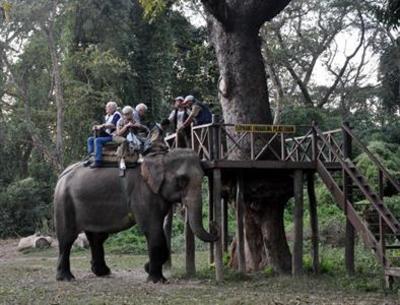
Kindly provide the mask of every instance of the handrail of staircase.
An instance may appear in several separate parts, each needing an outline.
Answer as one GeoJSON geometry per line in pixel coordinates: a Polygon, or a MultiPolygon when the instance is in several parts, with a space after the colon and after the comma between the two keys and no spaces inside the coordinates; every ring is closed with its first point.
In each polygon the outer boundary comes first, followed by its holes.
{"type": "Polygon", "coordinates": [[[400,186],[396,180],[389,173],[382,164],[372,153],[367,147],[364,143],[363,143],[354,135],[349,127],[342,123],[342,127],[361,148],[367,155],[370,159],[381,171],[385,177],[389,180],[399,193],[400,193],[400,186]]]}
{"type": "MultiPolygon", "coordinates": [[[[342,165],[345,170],[348,171],[349,171],[348,167],[346,163],[340,155],[335,151],[330,143],[326,139],[322,133],[322,131],[316,126],[314,126],[314,130],[315,130],[317,134],[320,138],[327,146],[333,153],[337,159],[342,165]]],[[[375,206],[375,208],[382,217],[383,220],[390,226],[391,226],[390,220],[388,218],[387,220],[387,215],[382,214],[382,212],[378,209],[375,206]]]]}

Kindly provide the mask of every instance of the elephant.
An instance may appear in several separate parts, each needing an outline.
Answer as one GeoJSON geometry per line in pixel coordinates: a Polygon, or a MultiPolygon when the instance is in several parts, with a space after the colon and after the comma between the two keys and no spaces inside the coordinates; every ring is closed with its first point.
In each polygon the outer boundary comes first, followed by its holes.
{"type": "Polygon", "coordinates": [[[92,256],[91,263],[91,271],[98,276],[105,276],[111,273],[105,261],[103,244],[110,234],[130,228],[135,224],[139,225],[147,240],[149,260],[145,265],[145,270],[148,274],[147,280],[154,283],[167,281],[162,272],[163,265],[169,258],[170,252],[163,229],[163,221],[174,203],[180,202],[186,206],[188,214],[189,225],[196,236],[206,242],[213,242],[219,238],[216,230],[206,231],[202,222],[202,202],[201,189],[202,179],[204,175],[199,158],[193,150],[178,148],[165,153],[152,156],[144,156],[142,163],[135,167],[127,169],[124,177],[120,177],[118,168],[93,168],[84,167],[81,161],[70,166],[60,175],[55,188],[54,199],[54,215],[56,233],[59,243],[59,252],[56,279],[60,281],[69,281],[75,279],[70,269],[70,253],[72,244],[80,232],[85,232],[89,241],[92,256]]]}

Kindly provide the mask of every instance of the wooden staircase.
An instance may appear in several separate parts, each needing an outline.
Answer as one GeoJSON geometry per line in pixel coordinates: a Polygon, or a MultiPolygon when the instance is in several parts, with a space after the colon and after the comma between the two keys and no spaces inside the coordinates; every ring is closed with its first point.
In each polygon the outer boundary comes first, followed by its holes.
{"type": "MultiPolygon", "coordinates": [[[[332,194],[336,202],[344,211],[348,219],[365,243],[373,252],[384,269],[386,283],[389,287],[393,281],[393,277],[400,277],[400,223],[383,201],[383,191],[378,194],[368,182],[366,178],[349,158],[337,147],[333,147],[332,143],[326,139],[323,133],[316,127],[314,127],[319,141],[335,155],[335,159],[340,165],[343,175],[343,181],[340,186],[322,160],[317,159],[317,171],[322,180],[332,194]],[[357,190],[368,203],[367,205],[360,206],[351,202],[346,194],[347,189],[357,190]]],[[[369,151],[363,144],[363,149],[377,167],[380,173],[400,191],[400,187],[378,160],[369,151]]],[[[345,135],[360,143],[358,139],[353,135],[348,127],[344,126],[345,135]]]]}
{"type": "MultiPolygon", "coordinates": [[[[346,269],[350,272],[354,272],[354,230],[358,232],[359,236],[374,253],[378,261],[383,266],[386,282],[390,287],[394,277],[400,277],[400,222],[384,202],[383,193],[384,178],[400,193],[400,186],[379,161],[353,133],[346,123],[338,129],[322,132],[316,124],[292,126],[281,125],[237,124],[221,122],[214,114],[212,123],[191,127],[192,149],[201,157],[203,167],[209,177],[210,209],[210,224],[216,222],[221,229],[222,236],[227,236],[227,214],[221,203],[222,176],[236,177],[237,187],[237,203],[243,202],[243,186],[241,181],[244,171],[248,176],[253,172],[269,171],[293,174],[294,179],[296,219],[292,274],[301,274],[302,265],[303,219],[303,173],[307,173],[312,233],[313,265],[314,271],[318,270],[318,229],[313,177],[315,170],[330,191],[339,207],[343,210],[348,220],[346,224],[346,240],[349,244],[346,248],[346,269]],[[366,178],[351,160],[352,143],[357,144],[358,148],[372,161],[378,172],[379,182],[377,190],[373,188],[366,178]],[[352,195],[357,192],[365,199],[362,204],[354,203],[352,195]],[[342,181],[336,181],[338,175],[342,181]]],[[[245,270],[245,264],[243,230],[243,213],[237,208],[237,240],[239,252],[239,270],[245,270]]],[[[215,259],[216,281],[223,279],[222,241],[218,240],[211,247],[210,258],[215,259]]],[[[170,147],[177,147],[178,143],[175,136],[171,136],[167,141],[170,147]]]]}

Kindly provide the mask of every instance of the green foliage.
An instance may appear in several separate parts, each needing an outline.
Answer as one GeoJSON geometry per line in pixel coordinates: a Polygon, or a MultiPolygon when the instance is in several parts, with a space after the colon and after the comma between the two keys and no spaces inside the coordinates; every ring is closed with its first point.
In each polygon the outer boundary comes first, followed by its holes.
{"type": "Polygon", "coordinates": [[[372,10],[383,23],[390,28],[395,29],[397,29],[400,23],[400,1],[398,0],[388,0],[384,1],[383,6],[374,5],[372,6],[372,10]]]}
{"type": "MultiPolygon", "coordinates": [[[[311,125],[312,121],[318,123],[321,130],[329,130],[338,128],[341,123],[341,119],[340,115],[338,111],[321,109],[309,108],[304,107],[292,106],[288,105],[284,110],[282,114],[282,124],[299,125],[311,125]]],[[[302,131],[304,135],[304,131],[302,130],[302,131]]]]}
{"type": "MultiPolygon", "coordinates": [[[[384,200],[383,198],[384,203],[397,219],[399,219],[400,217],[400,195],[394,195],[396,196],[384,197],[384,200]]],[[[367,208],[370,204],[371,203],[367,200],[362,200],[357,202],[357,203],[362,204],[366,204],[367,208]]]]}
{"type": "Polygon", "coordinates": [[[47,186],[34,180],[33,178],[27,178],[10,184],[7,188],[0,190],[0,237],[4,238],[8,236],[23,235],[31,234],[42,227],[43,223],[48,223],[50,216],[49,191],[47,186]]]}
{"type": "MultiPolygon", "coordinates": [[[[398,180],[400,179],[400,149],[398,145],[383,142],[379,141],[371,141],[367,147],[379,160],[392,176],[398,180]]],[[[375,189],[378,190],[378,169],[368,157],[365,153],[361,153],[355,160],[357,166],[362,172],[375,189]]]]}
{"type": "MultiPolygon", "coordinates": [[[[46,28],[50,20],[54,17],[54,41],[59,57],[64,99],[64,128],[63,132],[65,165],[82,158],[86,153],[86,141],[93,123],[102,120],[105,103],[110,99],[116,100],[120,107],[145,102],[150,109],[147,121],[164,119],[170,111],[170,100],[177,95],[193,94],[211,103],[216,101],[216,91],[217,73],[214,53],[206,42],[207,34],[205,29],[193,27],[179,11],[171,10],[170,3],[164,6],[151,21],[144,18],[144,11],[138,1],[113,0],[97,1],[60,1],[55,17],[50,14],[54,2],[47,0],[34,1],[20,0],[13,5],[12,17],[6,26],[0,28],[0,55],[8,57],[9,67],[0,59],[0,196],[8,198],[7,186],[30,176],[47,189],[53,189],[56,174],[51,159],[55,152],[55,137],[57,118],[57,106],[54,95],[53,65],[50,54],[50,46],[46,28]],[[5,42],[6,37],[14,37],[16,39],[5,42]]],[[[175,241],[181,247],[182,241],[175,241]]],[[[31,203],[40,206],[41,202],[31,203]]]]}
{"type": "Polygon", "coordinates": [[[143,254],[147,253],[147,245],[146,240],[143,234],[142,234],[137,226],[136,226],[128,230],[122,231],[113,235],[107,240],[105,245],[110,252],[118,254],[124,253],[135,254],[143,254]]]}
{"type": "Polygon", "coordinates": [[[385,204],[395,216],[396,216],[398,220],[400,216],[400,195],[396,195],[398,196],[384,197],[384,202],[385,204]]]}
{"type": "Polygon", "coordinates": [[[380,58],[379,73],[382,86],[381,91],[381,95],[382,99],[383,107],[392,112],[398,110],[400,106],[400,98],[398,89],[400,84],[400,80],[399,76],[400,68],[399,64],[400,56],[400,50],[398,45],[398,41],[395,42],[397,43],[385,46],[383,53],[380,58]]]}
{"type": "Polygon", "coordinates": [[[143,7],[145,12],[145,16],[148,18],[156,17],[157,16],[161,13],[165,11],[166,7],[166,1],[164,0],[139,0],[140,3],[143,7]]]}

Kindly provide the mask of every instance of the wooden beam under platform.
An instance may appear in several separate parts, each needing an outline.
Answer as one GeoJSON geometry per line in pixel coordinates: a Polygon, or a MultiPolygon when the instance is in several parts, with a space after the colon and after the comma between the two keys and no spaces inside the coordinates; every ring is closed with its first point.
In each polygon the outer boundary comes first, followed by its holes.
{"type": "MultiPolygon", "coordinates": [[[[206,171],[218,168],[224,171],[228,170],[262,170],[266,169],[281,170],[295,171],[293,170],[316,171],[316,161],[307,161],[297,162],[291,161],[269,160],[245,160],[247,161],[239,160],[216,160],[212,161],[206,160],[202,160],[201,162],[204,170],[206,171]]],[[[337,171],[342,169],[339,163],[335,162],[325,162],[324,165],[329,171],[337,171]]]]}
{"type": "Polygon", "coordinates": [[[316,164],[314,161],[302,162],[285,161],[269,160],[250,160],[242,161],[230,160],[206,161],[202,160],[202,165],[205,170],[218,168],[221,169],[282,169],[295,170],[299,169],[304,170],[316,170],[316,164]]]}

